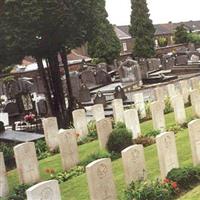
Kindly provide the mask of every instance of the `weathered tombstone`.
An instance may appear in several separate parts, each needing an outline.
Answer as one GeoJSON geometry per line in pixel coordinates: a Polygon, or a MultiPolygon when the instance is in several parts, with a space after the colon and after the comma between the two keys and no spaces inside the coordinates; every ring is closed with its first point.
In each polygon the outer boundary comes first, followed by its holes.
{"type": "Polygon", "coordinates": [[[200,87],[199,82],[199,78],[198,77],[195,77],[190,79],[191,81],[192,89],[198,89],[198,91],[200,87]]]}
{"type": "Polygon", "coordinates": [[[75,110],[72,112],[73,118],[74,126],[76,130],[80,135],[82,137],[87,136],[88,134],[87,120],[85,110],[83,109],[77,109],[79,110],[75,110]]]}
{"type": "Polygon", "coordinates": [[[126,96],[124,91],[122,87],[121,89],[121,86],[117,86],[116,88],[115,86],[114,98],[117,99],[122,99],[124,102],[127,98],[127,96],[126,96]]]}
{"type": "Polygon", "coordinates": [[[177,95],[171,98],[172,105],[174,110],[175,118],[176,123],[180,124],[184,124],[187,120],[186,119],[186,115],[184,105],[184,101],[182,96],[181,95],[177,95]]]}
{"type": "Polygon", "coordinates": [[[162,87],[157,87],[154,89],[156,100],[160,102],[163,106],[163,110],[165,107],[165,87],[164,86],[162,87]]]}
{"type": "Polygon", "coordinates": [[[0,122],[1,120],[4,124],[4,126],[8,126],[9,124],[9,118],[8,113],[1,113],[0,111],[0,122]]]}
{"type": "Polygon", "coordinates": [[[146,59],[140,59],[139,62],[140,67],[141,71],[141,75],[142,79],[144,79],[148,78],[148,73],[149,71],[148,64],[146,59]]]}
{"type": "Polygon", "coordinates": [[[196,49],[195,48],[195,44],[193,43],[189,43],[188,46],[188,50],[191,51],[195,51],[196,49]]]}
{"type": "Polygon", "coordinates": [[[27,200],[61,200],[61,196],[59,186],[59,184],[57,180],[48,180],[50,181],[45,181],[37,184],[31,187],[27,190],[26,189],[27,200]]]}
{"type": "Polygon", "coordinates": [[[32,184],[37,182],[40,180],[39,167],[34,142],[29,142],[21,144],[15,146],[14,148],[14,152],[16,163],[18,173],[20,182],[22,184],[32,184]]]}
{"type": "Polygon", "coordinates": [[[149,70],[152,71],[158,70],[162,67],[161,64],[161,60],[158,58],[149,58],[151,59],[147,59],[148,67],[149,65],[149,70]]]}
{"type": "Polygon", "coordinates": [[[178,55],[176,58],[176,64],[177,66],[182,65],[187,65],[188,63],[188,56],[186,55],[178,55]]]}
{"type": "Polygon", "coordinates": [[[162,65],[163,65],[165,69],[172,69],[175,65],[175,57],[171,55],[164,55],[162,59],[162,65]]]}
{"type": "Polygon", "coordinates": [[[98,84],[107,85],[111,83],[111,78],[109,74],[103,70],[98,70],[96,73],[96,83],[98,84]]]}
{"type": "Polygon", "coordinates": [[[199,56],[193,54],[191,57],[191,61],[194,62],[199,62],[199,56]]]}
{"type": "Polygon", "coordinates": [[[112,101],[113,115],[115,122],[124,122],[124,110],[123,103],[122,99],[115,99],[112,101]]]}
{"type": "Polygon", "coordinates": [[[122,159],[125,176],[126,184],[128,185],[136,181],[142,181],[146,179],[147,175],[146,171],[144,153],[144,149],[142,145],[135,145],[128,147],[121,152],[122,156],[122,159]]]}
{"type": "Polygon", "coordinates": [[[79,162],[78,146],[77,145],[76,132],[74,129],[62,130],[62,128],[59,132],[58,136],[58,140],[61,157],[62,164],[63,170],[67,171],[68,170],[76,166],[79,162]]]}
{"type": "Polygon", "coordinates": [[[44,131],[45,140],[48,147],[50,151],[55,151],[58,147],[58,143],[57,139],[58,131],[59,131],[56,117],[50,117],[48,118],[44,118],[42,121],[42,123],[44,131]]]}
{"type": "Polygon", "coordinates": [[[93,118],[94,116],[95,121],[98,121],[104,119],[105,117],[104,109],[103,104],[95,104],[97,105],[93,105],[92,108],[93,118]]]}
{"type": "Polygon", "coordinates": [[[177,153],[175,140],[175,136],[173,132],[164,132],[166,133],[162,133],[157,136],[156,137],[156,143],[158,155],[160,168],[161,176],[163,179],[167,176],[168,172],[172,170],[174,168],[178,168],[179,166],[177,153]]]}
{"type": "Polygon", "coordinates": [[[103,71],[107,72],[107,63],[99,63],[97,66],[98,71],[99,70],[103,70],[103,71]]]}
{"type": "Polygon", "coordinates": [[[40,99],[37,103],[38,110],[38,114],[42,116],[45,116],[48,112],[48,108],[47,101],[44,99],[40,99]]]}
{"type": "Polygon", "coordinates": [[[184,99],[184,103],[188,103],[189,99],[189,85],[187,80],[183,80],[179,82],[181,89],[181,93],[184,99]]]}
{"type": "Polygon", "coordinates": [[[200,117],[200,91],[196,89],[195,90],[191,90],[190,93],[191,102],[193,111],[196,116],[199,117],[200,117]]]}
{"type": "Polygon", "coordinates": [[[81,86],[80,80],[79,76],[77,72],[72,72],[74,73],[70,73],[70,80],[72,89],[72,93],[75,98],[79,98],[79,93],[81,86]]]}
{"type": "Polygon", "coordinates": [[[141,134],[141,132],[139,120],[138,113],[136,109],[130,109],[125,111],[124,112],[124,116],[126,127],[127,129],[131,130],[132,134],[132,138],[134,139],[138,138],[141,134]]]}
{"type": "Polygon", "coordinates": [[[163,105],[162,102],[156,101],[154,102],[152,102],[150,106],[152,116],[153,126],[154,130],[160,130],[162,133],[165,129],[165,118],[163,109],[163,105]]]}
{"type": "Polygon", "coordinates": [[[105,118],[99,121],[97,121],[96,125],[98,137],[99,143],[101,148],[106,149],[106,146],[110,135],[112,131],[112,123],[110,118],[105,118]]]}
{"type": "Polygon", "coordinates": [[[95,77],[93,72],[89,70],[86,70],[82,72],[81,75],[81,79],[84,84],[88,87],[96,85],[96,82],[95,77]]]}
{"type": "Polygon", "coordinates": [[[10,117],[19,115],[20,114],[19,111],[17,104],[14,102],[8,102],[5,106],[3,110],[4,113],[8,113],[10,117]]]}
{"type": "Polygon", "coordinates": [[[142,119],[146,117],[146,113],[144,100],[143,93],[137,93],[135,94],[134,95],[134,103],[136,108],[139,113],[140,118],[142,119]]]}
{"type": "Polygon", "coordinates": [[[7,181],[6,169],[4,159],[3,152],[0,152],[0,197],[6,197],[8,195],[9,191],[8,180],[7,181]]]}
{"type": "Polygon", "coordinates": [[[108,158],[104,158],[106,159],[100,159],[93,162],[86,166],[86,171],[88,184],[89,188],[90,198],[92,200],[117,200],[117,195],[114,180],[113,181],[112,167],[111,160],[108,158]]]}
{"type": "Polygon", "coordinates": [[[199,135],[200,129],[200,119],[197,119],[192,121],[188,124],[188,128],[189,134],[190,142],[192,153],[192,157],[193,163],[195,166],[200,164],[200,133],[199,135]]]}
{"type": "Polygon", "coordinates": [[[94,104],[103,104],[104,108],[106,105],[106,99],[105,95],[102,95],[104,94],[100,91],[98,91],[94,99],[94,104]]]}
{"type": "Polygon", "coordinates": [[[167,86],[168,94],[171,100],[172,97],[177,95],[176,88],[175,90],[175,85],[173,84],[168,84],[167,86]]]}
{"type": "Polygon", "coordinates": [[[80,102],[86,102],[91,101],[91,98],[90,91],[86,85],[84,84],[82,84],[79,92],[79,98],[80,102]]]}

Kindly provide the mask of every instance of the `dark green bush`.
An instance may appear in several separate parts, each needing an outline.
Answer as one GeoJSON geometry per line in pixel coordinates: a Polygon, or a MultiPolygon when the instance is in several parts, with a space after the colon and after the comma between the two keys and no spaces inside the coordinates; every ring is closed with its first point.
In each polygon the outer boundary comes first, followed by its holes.
{"type": "Polygon", "coordinates": [[[3,152],[5,162],[6,166],[11,167],[12,167],[14,158],[14,154],[13,147],[14,145],[12,144],[0,142],[0,152],[3,152]]]}
{"type": "Polygon", "coordinates": [[[161,131],[159,130],[152,130],[146,133],[144,133],[144,136],[149,137],[155,137],[160,134],[161,131]]]}
{"type": "Polygon", "coordinates": [[[15,187],[12,193],[8,198],[8,200],[25,200],[26,198],[26,190],[30,187],[32,186],[30,185],[21,184],[23,185],[19,185],[15,187]]]}
{"type": "Polygon", "coordinates": [[[126,127],[125,123],[121,122],[116,122],[118,123],[114,124],[114,129],[125,129],[126,127]]]}
{"type": "Polygon", "coordinates": [[[133,144],[141,144],[145,147],[149,146],[155,143],[155,139],[153,137],[139,136],[138,138],[133,140],[133,144]]]}
{"type": "Polygon", "coordinates": [[[169,200],[173,200],[176,193],[176,188],[170,183],[162,183],[161,181],[157,180],[153,182],[140,182],[132,183],[125,192],[125,199],[128,200],[169,200]]]}
{"type": "Polygon", "coordinates": [[[49,151],[45,141],[41,139],[39,141],[38,139],[35,143],[35,146],[38,159],[39,160],[49,157],[51,155],[49,151]]]}
{"type": "Polygon", "coordinates": [[[96,125],[96,121],[93,121],[93,120],[89,122],[88,125],[88,137],[93,138],[93,140],[96,140],[97,138],[97,132],[96,125]]]}
{"type": "Polygon", "coordinates": [[[173,108],[171,102],[170,97],[166,97],[164,100],[165,105],[164,114],[167,114],[173,112],[173,108]]]}
{"type": "Polygon", "coordinates": [[[107,145],[107,148],[110,153],[112,152],[120,154],[122,150],[129,146],[133,144],[132,139],[132,135],[130,131],[129,131],[125,128],[115,128],[112,132],[110,136],[109,137],[107,145]]]}
{"type": "Polygon", "coordinates": [[[200,168],[198,167],[184,167],[186,168],[181,168],[173,169],[168,173],[167,178],[175,182],[177,182],[178,186],[181,190],[186,190],[190,189],[195,185],[198,183],[200,183],[200,168]]]}

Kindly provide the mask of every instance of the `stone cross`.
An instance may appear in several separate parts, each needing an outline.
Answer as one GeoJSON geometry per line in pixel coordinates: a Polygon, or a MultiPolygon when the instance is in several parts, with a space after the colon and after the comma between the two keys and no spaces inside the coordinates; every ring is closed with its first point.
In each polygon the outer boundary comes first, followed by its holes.
{"type": "Polygon", "coordinates": [[[58,181],[56,180],[51,180],[49,181],[45,181],[37,184],[31,187],[27,190],[26,189],[27,200],[61,200],[61,196],[58,181]]]}
{"type": "Polygon", "coordinates": [[[141,181],[145,180],[147,175],[146,171],[144,153],[144,149],[142,145],[134,145],[129,147],[128,147],[121,152],[122,156],[123,166],[124,167],[125,179],[128,186],[132,181],[141,181]]]}
{"type": "Polygon", "coordinates": [[[8,180],[7,181],[6,169],[4,159],[3,152],[0,152],[0,197],[6,197],[8,195],[9,191],[8,180]]]}
{"type": "Polygon", "coordinates": [[[14,152],[16,163],[18,173],[20,182],[22,184],[32,184],[38,182],[40,179],[39,166],[36,153],[35,146],[34,142],[26,142],[28,143],[23,143],[15,146],[14,148],[14,152]]]}
{"type": "Polygon", "coordinates": [[[58,126],[56,117],[48,117],[50,118],[46,118],[42,120],[43,128],[44,130],[45,140],[50,151],[55,151],[58,147],[57,134],[58,136],[58,126]]]}
{"type": "Polygon", "coordinates": [[[162,133],[157,136],[156,137],[156,143],[158,155],[160,168],[161,176],[163,179],[167,176],[168,172],[172,170],[174,168],[178,168],[179,166],[177,153],[175,140],[175,136],[173,132],[164,132],[166,133],[162,133]]]}
{"type": "Polygon", "coordinates": [[[105,117],[104,109],[103,104],[95,104],[97,105],[93,105],[92,108],[93,118],[94,116],[95,121],[98,121],[104,119],[105,117]]]}
{"type": "Polygon", "coordinates": [[[108,158],[104,158],[106,159],[100,159],[93,162],[86,166],[86,171],[88,184],[89,188],[90,198],[92,200],[117,200],[117,195],[114,181],[112,171],[112,167],[111,160],[108,158]]]}
{"type": "Polygon", "coordinates": [[[143,93],[135,93],[133,99],[134,97],[134,103],[136,108],[140,114],[140,118],[142,119],[146,117],[146,113],[144,100],[143,93]]]}
{"type": "Polygon", "coordinates": [[[82,137],[87,136],[88,134],[87,120],[85,110],[83,109],[77,109],[79,110],[74,110],[72,114],[73,116],[73,118],[74,126],[76,130],[80,135],[82,137]]]}
{"type": "Polygon", "coordinates": [[[156,101],[154,102],[152,102],[150,106],[150,108],[152,116],[153,126],[154,130],[160,130],[161,132],[165,131],[165,118],[163,109],[163,105],[162,102],[156,101]]]}
{"type": "Polygon", "coordinates": [[[200,133],[199,135],[200,131],[200,119],[198,119],[191,121],[188,125],[189,135],[191,147],[192,153],[192,158],[194,166],[199,165],[200,163],[200,133]]]}
{"type": "Polygon", "coordinates": [[[76,166],[79,162],[79,156],[77,142],[76,136],[76,132],[74,129],[70,129],[66,130],[61,129],[59,132],[58,136],[58,140],[60,152],[62,164],[63,170],[67,171],[68,170],[76,166]]]}
{"type": "Polygon", "coordinates": [[[124,116],[126,127],[127,129],[131,130],[132,134],[132,138],[134,139],[138,138],[141,134],[140,124],[137,110],[135,109],[131,109],[124,111],[124,116]]]}
{"type": "Polygon", "coordinates": [[[113,111],[113,115],[115,122],[124,122],[124,110],[123,103],[122,99],[114,99],[112,102],[113,111]]]}
{"type": "Polygon", "coordinates": [[[200,91],[197,89],[193,89],[195,90],[190,91],[191,102],[193,111],[195,115],[195,116],[200,117],[200,91]]]}
{"type": "Polygon", "coordinates": [[[112,123],[110,118],[105,118],[99,121],[97,121],[96,125],[98,137],[99,143],[101,148],[105,149],[110,135],[112,132],[112,123]]]}

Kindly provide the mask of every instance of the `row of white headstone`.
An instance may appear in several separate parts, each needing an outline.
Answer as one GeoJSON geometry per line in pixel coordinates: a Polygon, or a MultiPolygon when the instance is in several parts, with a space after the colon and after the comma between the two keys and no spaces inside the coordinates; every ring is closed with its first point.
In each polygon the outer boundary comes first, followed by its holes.
{"type": "MultiPolygon", "coordinates": [[[[117,199],[117,195],[113,178],[111,160],[107,158],[97,160],[87,165],[86,170],[91,200],[112,199],[117,199]]],[[[19,177],[21,183],[35,183],[40,181],[40,177],[38,163],[36,155],[34,143],[30,142],[18,145],[14,147],[15,156],[19,177]]],[[[147,172],[145,162],[144,149],[142,145],[134,145],[125,149],[121,152],[125,178],[126,183],[129,184],[133,181],[144,180],[147,178],[147,172]]],[[[179,167],[178,157],[176,147],[174,132],[164,132],[156,137],[156,143],[159,162],[160,166],[161,178],[165,178],[167,174],[171,169],[179,167]]],[[[60,199],[60,194],[58,182],[54,180],[52,181],[42,182],[32,187],[27,190],[27,196],[28,200],[34,200],[40,197],[40,199],[51,199],[50,197],[56,197],[52,199],[60,199]]],[[[189,136],[191,145],[193,162],[194,166],[200,164],[200,118],[192,121],[188,124],[189,130],[189,136]]],[[[8,184],[4,160],[3,153],[0,153],[0,162],[1,166],[0,171],[0,197],[5,197],[8,193],[8,184]]],[[[75,144],[68,142],[68,146],[62,146],[65,152],[61,152],[64,156],[66,162],[76,163],[78,151],[73,149],[75,144]],[[71,148],[72,152],[65,150],[71,148]]],[[[72,134],[63,130],[58,134],[65,135],[59,139],[67,140],[65,137],[72,134]]],[[[72,142],[76,143],[76,139],[72,142]]]]}

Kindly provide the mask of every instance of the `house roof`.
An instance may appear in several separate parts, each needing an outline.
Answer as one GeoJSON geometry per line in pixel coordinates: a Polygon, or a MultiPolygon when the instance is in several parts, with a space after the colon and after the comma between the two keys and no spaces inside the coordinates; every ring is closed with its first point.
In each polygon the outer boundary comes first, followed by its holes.
{"type": "MultiPolygon", "coordinates": [[[[188,21],[186,22],[173,23],[171,22],[164,24],[155,24],[154,26],[156,31],[155,34],[156,36],[160,35],[173,34],[174,30],[175,32],[176,27],[182,25],[180,24],[184,24],[185,28],[187,28],[189,32],[190,30],[194,32],[196,31],[200,31],[200,21],[188,21]]],[[[125,26],[117,26],[117,28],[124,32],[124,33],[130,37],[131,37],[129,33],[129,26],[127,25],[123,25],[125,26]]]]}
{"type": "MultiPolygon", "coordinates": [[[[125,31],[126,29],[124,30],[116,26],[114,26],[114,29],[117,36],[120,40],[125,39],[130,39],[131,37],[129,33],[127,32],[129,31],[125,31]]],[[[128,30],[128,26],[127,25],[127,30],[128,30]]],[[[124,27],[126,27],[125,25],[124,27]]]]}

